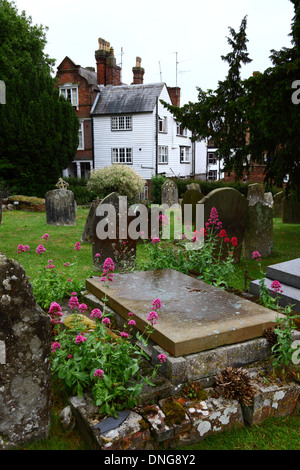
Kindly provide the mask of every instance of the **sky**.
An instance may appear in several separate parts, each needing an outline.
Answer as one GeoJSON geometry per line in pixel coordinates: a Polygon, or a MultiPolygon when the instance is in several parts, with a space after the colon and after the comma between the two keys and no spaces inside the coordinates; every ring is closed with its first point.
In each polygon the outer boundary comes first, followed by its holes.
{"type": "Polygon", "coordinates": [[[181,106],[189,101],[196,102],[198,94],[197,86],[203,90],[216,89],[219,81],[225,79],[228,69],[228,64],[221,60],[221,55],[226,55],[231,49],[227,42],[230,27],[238,31],[243,18],[247,15],[247,48],[252,62],[241,68],[241,78],[247,78],[255,71],[262,72],[272,65],[269,58],[271,49],[278,50],[291,45],[290,36],[292,19],[294,15],[293,4],[288,0],[152,0],[146,2],[141,0],[85,0],[14,0],[19,13],[25,11],[27,17],[31,16],[33,24],[49,27],[46,33],[47,43],[45,51],[50,57],[56,59],[55,70],[66,56],[82,67],[95,66],[95,52],[98,48],[98,38],[104,38],[114,49],[117,64],[122,66],[122,82],[129,84],[133,81],[132,69],[136,64],[136,56],[142,57],[141,66],[145,69],[144,83],[164,82],[169,86],[179,86],[181,90],[181,106]]]}

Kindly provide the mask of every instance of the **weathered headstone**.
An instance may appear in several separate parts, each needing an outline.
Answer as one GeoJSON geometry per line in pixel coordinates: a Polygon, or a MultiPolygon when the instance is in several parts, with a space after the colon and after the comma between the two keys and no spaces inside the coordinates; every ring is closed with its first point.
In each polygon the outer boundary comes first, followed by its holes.
{"type": "Polygon", "coordinates": [[[281,191],[274,195],[273,218],[282,218],[283,206],[283,199],[285,195],[285,191],[281,191]]]}
{"type": "Polygon", "coordinates": [[[261,183],[253,183],[255,184],[251,184],[248,186],[248,190],[247,197],[249,201],[249,206],[255,205],[258,202],[263,202],[264,200],[264,185],[261,183]]]}
{"type": "Polygon", "coordinates": [[[128,214],[128,210],[127,199],[114,192],[103,199],[96,209],[95,215],[93,219],[93,243],[92,247],[93,261],[95,266],[99,266],[99,260],[94,256],[99,253],[101,266],[106,258],[110,258],[114,261],[115,268],[124,268],[134,264],[136,257],[136,239],[130,238],[128,232],[128,225],[136,217],[128,214]]]}
{"type": "Polygon", "coordinates": [[[243,254],[246,259],[251,259],[253,251],[258,251],[262,257],[270,256],[273,252],[273,210],[269,206],[262,203],[263,202],[258,202],[254,205],[249,205],[247,213],[247,220],[243,243],[243,254]]]}
{"type": "Polygon", "coordinates": [[[282,219],[283,223],[289,223],[296,224],[300,223],[300,201],[298,201],[291,195],[287,196],[289,197],[285,196],[283,199],[283,212],[282,219]]]}
{"type": "Polygon", "coordinates": [[[273,208],[274,202],[272,193],[270,192],[264,194],[264,204],[271,208],[272,210],[273,208]]]}
{"type": "Polygon", "coordinates": [[[182,220],[186,222],[185,210],[185,206],[187,205],[191,205],[192,209],[192,220],[189,222],[195,225],[196,223],[196,207],[197,205],[203,197],[203,194],[196,189],[188,189],[182,196],[182,200],[181,204],[182,210],[182,220]]]}
{"type": "Polygon", "coordinates": [[[72,191],[64,189],[55,189],[47,192],[45,196],[46,220],[48,225],[63,226],[76,226],[76,214],[74,193],[72,191]]]}
{"type": "Polygon", "coordinates": [[[22,266],[14,260],[10,260],[0,253],[0,449],[35,440],[46,439],[49,431],[51,411],[51,376],[50,372],[51,328],[50,317],[37,304],[33,294],[31,285],[22,266]]]}
{"type": "Polygon", "coordinates": [[[200,193],[201,191],[200,184],[198,183],[190,183],[186,186],[187,190],[194,190],[194,189],[199,191],[200,193]]]}
{"type": "Polygon", "coordinates": [[[204,216],[205,222],[209,219],[211,210],[214,206],[217,209],[220,221],[222,222],[222,228],[225,229],[229,238],[236,237],[238,243],[234,250],[234,258],[237,263],[240,259],[244,234],[246,226],[247,216],[248,202],[247,198],[238,191],[233,188],[220,188],[212,191],[200,201],[200,204],[204,204],[204,216]]]}
{"type": "Polygon", "coordinates": [[[90,208],[86,221],[83,232],[81,237],[81,241],[83,242],[92,243],[93,241],[93,221],[97,207],[101,201],[99,197],[91,202],[90,208]]]}
{"type": "Polygon", "coordinates": [[[161,191],[161,196],[162,204],[166,204],[169,206],[171,206],[175,204],[178,204],[178,188],[175,182],[171,180],[167,180],[163,185],[161,191]]]}

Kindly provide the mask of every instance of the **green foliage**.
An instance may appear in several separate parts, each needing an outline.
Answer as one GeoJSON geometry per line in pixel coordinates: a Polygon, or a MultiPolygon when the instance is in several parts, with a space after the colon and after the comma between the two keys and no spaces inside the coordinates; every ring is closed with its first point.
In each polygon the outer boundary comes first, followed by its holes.
{"type": "Polygon", "coordinates": [[[272,346],[273,360],[273,367],[279,366],[284,368],[292,364],[292,357],[295,351],[292,346],[293,342],[293,338],[292,333],[295,328],[294,318],[295,319],[299,317],[296,315],[291,315],[291,307],[286,307],[284,311],[285,317],[278,317],[276,320],[277,325],[274,331],[277,336],[277,342],[272,346]]]}
{"type": "Polygon", "coordinates": [[[87,188],[87,180],[83,178],[67,177],[69,178],[64,178],[64,179],[69,185],[68,189],[72,191],[74,194],[75,200],[77,204],[81,205],[85,205],[89,204],[92,200],[96,198],[96,195],[87,188]]]}
{"type": "Polygon", "coordinates": [[[101,169],[93,170],[91,173],[87,183],[87,189],[102,198],[113,192],[117,192],[122,196],[127,196],[128,200],[133,202],[136,198],[143,190],[145,182],[139,174],[129,166],[116,164],[101,169]]]}
{"type": "Polygon", "coordinates": [[[6,104],[0,107],[0,165],[2,178],[11,188],[13,193],[44,197],[46,191],[52,189],[62,171],[74,157],[78,146],[78,130],[79,122],[70,103],[59,97],[58,91],[54,89],[54,80],[50,74],[53,61],[46,56],[43,51],[46,43],[44,28],[31,25],[31,18],[26,18],[25,13],[18,15],[13,3],[1,0],[0,5],[1,36],[0,45],[0,62],[1,78],[6,82],[6,104]]]}

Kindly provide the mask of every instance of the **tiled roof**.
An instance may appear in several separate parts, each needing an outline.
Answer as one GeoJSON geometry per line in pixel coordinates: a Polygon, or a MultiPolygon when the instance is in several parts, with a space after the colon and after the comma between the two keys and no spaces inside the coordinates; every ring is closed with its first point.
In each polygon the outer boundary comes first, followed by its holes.
{"type": "Polygon", "coordinates": [[[99,97],[91,114],[96,115],[119,114],[149,112],[151,112],[155,109],[156,100],[160,95],[165,83],[156,83],[154,84],[131,85],[111,86],[100,87],[99,97]]]}

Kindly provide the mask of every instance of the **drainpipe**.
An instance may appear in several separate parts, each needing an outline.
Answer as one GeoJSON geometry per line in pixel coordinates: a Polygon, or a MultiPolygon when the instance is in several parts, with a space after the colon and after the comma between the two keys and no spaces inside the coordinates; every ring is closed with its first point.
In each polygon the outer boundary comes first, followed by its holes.
{"type": "Polygon", "coordinates": [[[156,155],[155,170],[157,176],[158,174],[158,97],[156,97],[156,155]]]}

